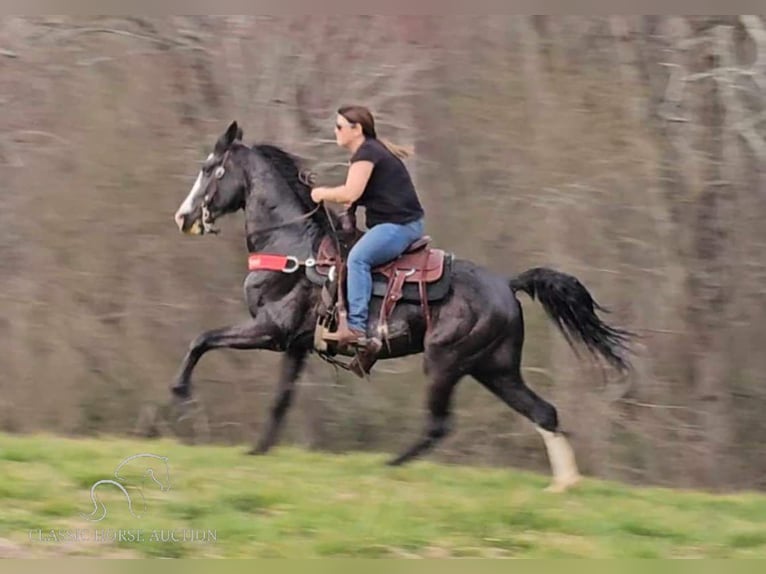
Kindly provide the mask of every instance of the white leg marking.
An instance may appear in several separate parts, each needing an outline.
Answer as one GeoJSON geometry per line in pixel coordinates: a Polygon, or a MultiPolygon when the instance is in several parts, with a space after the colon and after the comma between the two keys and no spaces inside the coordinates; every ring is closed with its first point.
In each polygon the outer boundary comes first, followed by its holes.
{"type": "Polygon", "coordinates": [[[561,434],[548,431],[536,425],[537,431],[542,435],[548,454],[553,476],[553,482],[546,490],[553,492],[562,492],[580,481],[581,477],[578,471],[573,450],[567,439],[561,434]]]}

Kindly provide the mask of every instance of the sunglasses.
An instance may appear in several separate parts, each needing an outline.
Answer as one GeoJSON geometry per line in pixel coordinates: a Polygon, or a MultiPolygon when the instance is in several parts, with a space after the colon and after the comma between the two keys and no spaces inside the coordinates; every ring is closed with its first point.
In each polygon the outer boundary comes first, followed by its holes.
{"type": "MultiPolygon", "coordinates": [[[[335,129],[339,131],[341,131],[345,126],[342,125],[336,122],[335,125],[335,129]]],[[[349,122],[348,127],[352,127],[356,124],[354,123],[350,123],[349,122]]]]}

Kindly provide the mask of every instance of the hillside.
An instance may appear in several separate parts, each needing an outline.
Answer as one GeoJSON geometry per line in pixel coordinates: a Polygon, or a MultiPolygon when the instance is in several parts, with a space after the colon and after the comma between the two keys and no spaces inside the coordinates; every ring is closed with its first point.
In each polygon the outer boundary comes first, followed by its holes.
{"type": "MultiPolygon", "coordinates": [[[[243,456],[244,448],[181,445],[169,440],[149,441],[121,439],[67,439],[47,435],[17,436],[0,434],[0,557],[26,556],[301,557],[351,556],[368,557],[766,557],[766,497],[758,494],[713,495],[696,492],[638,488],[588,479],[566,495],[544,493],[548,477],[512,470],[440,465],[422,461],[397,470],[383,466],[384,456],[363,454],[337,455],[281,447],[268,457],[243,456]],[[124,495],[113,485],[102,484],[96,491],[108,512],[102,521],[90,522],[79,515],[94,510],[89,491],[96,481],[112,478],[120,461],[142,454],[167,456],[170,488],[162,492],[151,480],[144,482],[145,510],[133,488],[133,507],[141,517],[130,516],[124,495]],[[124,535],[121,542],[104,541],[110,530],[124,535]]],[[[166,481],[156,459],[136,457],[119,472],[128,483],[150,466],[161,483],[166,481]]]]}

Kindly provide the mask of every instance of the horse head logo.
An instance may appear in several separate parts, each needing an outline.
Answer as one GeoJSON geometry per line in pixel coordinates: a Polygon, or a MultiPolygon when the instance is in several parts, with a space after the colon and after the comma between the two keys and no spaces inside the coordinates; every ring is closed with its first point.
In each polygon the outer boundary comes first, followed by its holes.
{"type": "Polygon", "coordinates": [[[96,491],[100,485],[113,485],[126,496],[129,512],[136,518],[141,518],[142,514],[137,514],[134,510],[133,501],[129,490],[133,491],[141,497],[143,508],[142,512],[145,512],[147,507],[143,491],[144,484],[150,480],[156,484],[163,493],[170,489],[170,475],[167,457],[149,453],[143,453],[131,456],[123,460],[116,468],[114,474],[116,480],[106,479],[95,482],[91,487],[90,494],[94,509],[90,514],[80,513],[80,516],[90,521],[98,522],[104,519],[107,514],[106,506],[97,497],[96,491]]]}

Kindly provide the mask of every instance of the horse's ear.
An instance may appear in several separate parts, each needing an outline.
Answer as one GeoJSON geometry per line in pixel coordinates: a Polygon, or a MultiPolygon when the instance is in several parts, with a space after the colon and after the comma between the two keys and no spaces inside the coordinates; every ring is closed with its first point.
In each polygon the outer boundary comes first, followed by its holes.
{"type": "Polygon", "coordinates": [[[226,151],[234,142],[242,132],[235,120],[229,126],[224,134],[217,140],[214,150],[216,154],[220,154],[226,151]]]}
{"type": "Polygon", "coordinates": [[[225,140],[227,147],[231,145],[238,137],[237,137],[242,131],[239,127],[236,121],[233,121],[228,128],[225,135],[225,140]]]}
{"type": "Polygon", "coordinates": [[[243,131],[241,127],[238,127],[237,129],[236,140],[242,141],[243,139],[243,131]]]}

